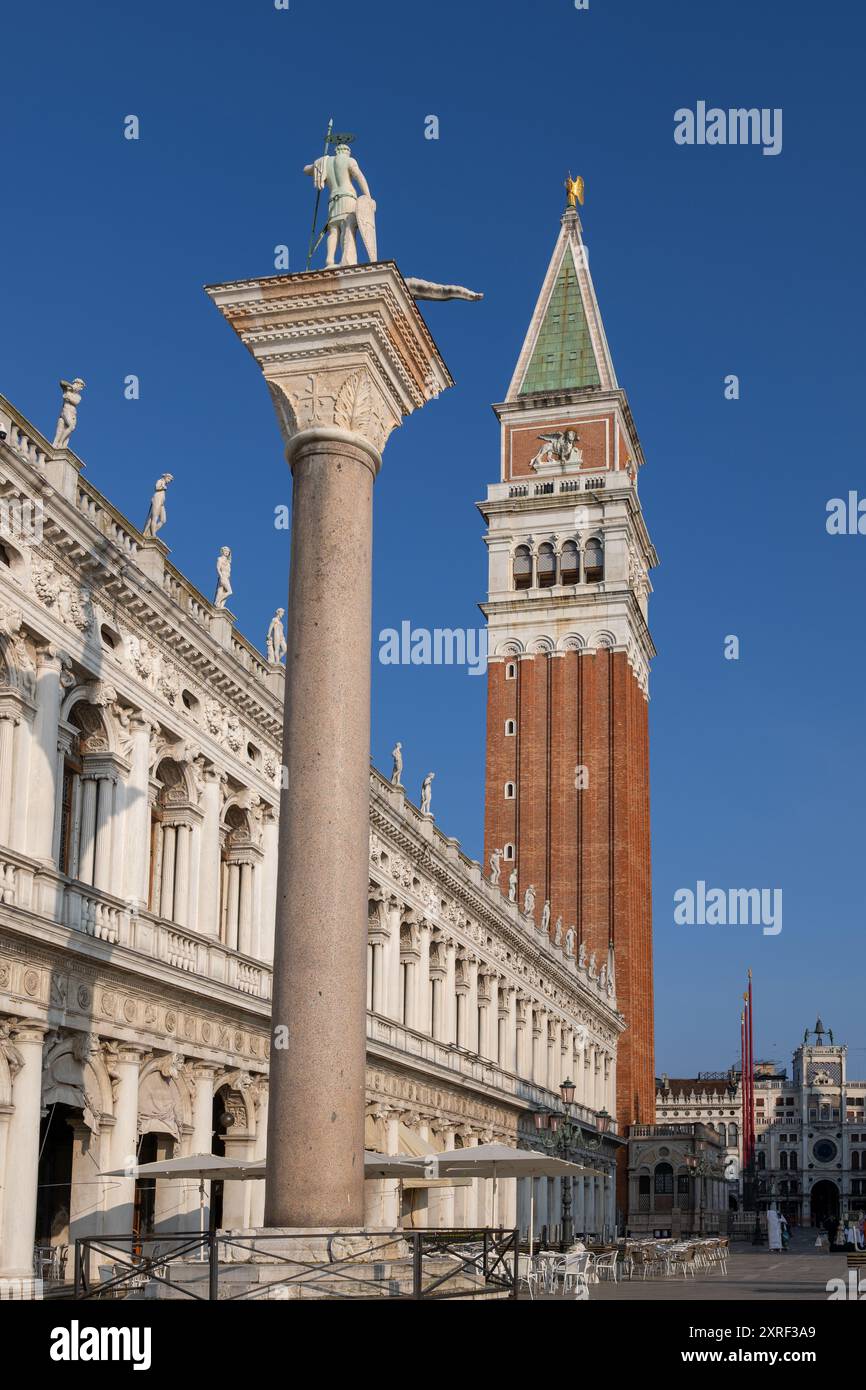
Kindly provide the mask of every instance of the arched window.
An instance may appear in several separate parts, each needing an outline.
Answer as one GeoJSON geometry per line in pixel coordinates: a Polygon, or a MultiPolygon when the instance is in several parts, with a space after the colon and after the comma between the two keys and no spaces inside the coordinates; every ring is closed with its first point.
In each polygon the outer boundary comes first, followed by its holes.
{"type": "Polygon", "coordinates": [[[578,547],[574,541],[569,540],[564,543],[561,554],[560,567],[560,577],[562,585],[571,584],[577,584],[579,580],[580,558],[578,547]]]}
{"type": "Polygon", "coordinates": [[[852,1171],[859,1171],[861,1166],[860,1161],[860,1153],[857,1151],[853,1151],[851,1157],[851,1167],[852,1171]]]}
{"type": "Polygon", "coordinates": [[[236,804],[226,810],[224,828],[221,839],[222,872],[221,877],[220,938],[229,947],[249,956],[257,953],[258,943],[254,940],[255,926],[255,875],[258,871],[260,853],[253,844],[249,814],[236,804]]]}
{"type": "Polygon", "coordinates": [[[668,1163],[660,1163],[656,1165],[654,1173],[654,1190],[657,1195],[672,1195],[673,1191],[673,1167],[668,1163]]]}
{"type": "Polygon", "coordinates": [[[505,736],[514,736],[516,732],[516,725],[513,719],[505,720],[505,736]]]}
{"type": "Polygon", "coordinates": [[[779,1162],[780,1170],[787,1171],[788,1167],[788,1153],[784,1151],[780,1153],[779,1162]]]}
{"type": "Polygon", "coordinates": [[[600,582],[604,576],[604,560],[602,542],[594,537],[587,542],[585,550],[585,561],[584,566],[585,578],[587,582],[600,582]]]}
{"type": "Polygon", "coordinates": [[[556,555],[552,545],[545,543],[540,546],[538,553],[537,570],[539,587],[553,587],[556,582],[556,555]]]}
{"type": "Polygon", "coordinates": [[[510,662],[506,664],[505,678],[508,680],[512,680],[516,679],[517,671],[517,664],[514,662],[510,662]]]}
{"type": "Polygon", "coordinates": [[[759,1151],[757,1154],[757,1166],[758,1170],[763,1171],[766,1169],[766,1158],[765,1153],[759,1151]]]}
{"type": "Polygon", "coordinates": [[[798,1158],[796,1152],[792,1151],[789,1155],[789,1169],[793,1171],[798,1170],[798,1158]]]}
{"type": "Polygon", "coordinates": [[[514,587],[518,590],[530,588],[532,583],[532,558],[529,546],[521,545],[515,549],[513,563],[513,573],[514,587]]]}
{"type": "Polygon", "coordinates": [[[514,799],[516,794],[515,789],[515,785],[512,781],[505,784],[504,793],[505,799],[514,799]]]}
{"type": "Polygon", "coordinates": [[[504,860],[509,861],[513,861],[514,857],[514,848],[513,844],[509,843],[504,846],[503,855],[504,860]]]}

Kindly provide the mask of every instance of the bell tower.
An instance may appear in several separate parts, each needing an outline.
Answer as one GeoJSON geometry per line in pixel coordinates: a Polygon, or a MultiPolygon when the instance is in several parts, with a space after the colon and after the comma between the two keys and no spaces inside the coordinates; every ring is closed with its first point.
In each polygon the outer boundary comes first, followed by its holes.
{"type": "Polygon", "coordinates": [[[649,571],[657,562],[638,497],[638,475],[644,459],[626,396],[618,384],[593,285],[577,207],[566,208],[552,256],[505,401],[493,407],[501,424],[500,474],[479,507],[487,525],[489,580],[485,611],[489,642],[485,830],[485,856],[501,849],[503,892],[515,868],[521,904],[528,885],[535,887],[537,917],[549,899],[551,932],[573,926],[585,957],[614,963],[618,1007],[627,1020],[617,1061],[617,1116],[620,1134],[628,1123],[654,1121],[654,1077],[648,723],[648,678],[654,650],[648,626],[649,571]]]}

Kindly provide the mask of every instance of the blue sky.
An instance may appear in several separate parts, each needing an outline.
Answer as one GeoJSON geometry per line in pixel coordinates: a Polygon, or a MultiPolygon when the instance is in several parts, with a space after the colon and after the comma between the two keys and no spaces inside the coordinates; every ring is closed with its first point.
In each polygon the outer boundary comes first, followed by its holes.
{"type": "MultiPolygon", "coordinates": [[[[503,398],[557,232],[566,170],[586,178],[585,235],[610,345],[646,451],[641,497],[660,560],[650,612],[656,648],[651,711],[658,1072],[724,1068],[737,1052],[739,995],[748,964],[755,970],[757,1053],[786,1059],[817,1011],[851,1047],[851,1074],[864,1075],[864,536],[827,536],[826,501],[866,487],[859,415],[863,368],[862,15],[848,4],[734,0],[724,6],[596,0],[582,13],[569,1],[354,5],[295,0],[282,12],[271,1],[23,6],[4,16],[4,78],[0,91],[4,209],[0,231],[0,390],[49,434],[57,414],[57,378],[80,373],[88,383],[74,444],[92,480],[141,526],[156,475],[172,471],[166,539],[176,564],[210,595],[219,545],[234,549],[232,608],[242,630],[261,644],[272,610],[285,599],[289,539],[271,520],[291,489],[273,413],[259,372],[201,291],[203,284],[273,273],[275,244],[289,245],[292,269],[303,269],[313,198],[301,167],[319,153],[327,117],[358,134],[355,150],[379,205],[379,251],[408,273],[483,289],[484,303],[431,305],[424,310],[457,385],[392,436],[376,491],[374,626],[477,626],[486,582],[482,524],[474,506],[498,471],[497,424],[488,404],[503,398]],[[680,147],[673,140],[675,109],[697,104],[783,108],[783,150],[773,158],[752,147],[680,147]],[[713,886],[782,888],[784,929],[674,926],[673,893],[702,879],[713,886]],[[124,400],[123,377],[140,376],[141,400],[124,400]],[[740,376],[740,400],[723,399],[725,374],[740,376]],[[723,659],[725,635],[740,637],[740,660],[723,659]],[[140,140],[122,138],[126,115],[140,117],[140,140]],[[440,139],[423,138],[427,115],[439,116],[440,139]]],[[[374,667],[373,757],[384,769],[394,738],[403,740],[410,789],[433,767],[437,821],[475,857],[482,852],[485,681],[459,670],[374,667]]]]}

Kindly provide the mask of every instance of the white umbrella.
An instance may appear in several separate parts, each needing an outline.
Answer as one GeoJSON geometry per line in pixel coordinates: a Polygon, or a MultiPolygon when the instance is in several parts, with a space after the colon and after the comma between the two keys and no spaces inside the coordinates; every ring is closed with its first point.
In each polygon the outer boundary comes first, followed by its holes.
{"type": "MultiPolygon", "coordinates": [[[[498,1142],[460,1149],[441,1152],[422,1160],[426,1176],[469,1176],[493,1178],[493,1215],[495,1224],[496,1184],[499,1177],[533,1178],[538,1177],[568,1177],[597,1171],[538,1151],[515,1149],[498,1142]]],[[[534,1185],[530,1186],[530,1258],[533,1252],[534,1232],[534,1185]]]]}

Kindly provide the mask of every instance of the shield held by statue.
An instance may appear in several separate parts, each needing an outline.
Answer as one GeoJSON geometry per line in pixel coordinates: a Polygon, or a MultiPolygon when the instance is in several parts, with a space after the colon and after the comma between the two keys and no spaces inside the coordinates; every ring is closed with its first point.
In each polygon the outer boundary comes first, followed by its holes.
{"type": "Polygon", "coordinates": [[[370,261],[377,261],[377,249],[375,220],[376,204],[370,195],[362,194],[357,198],[356,209],[356,218],[359,232],[370,261]]]}

